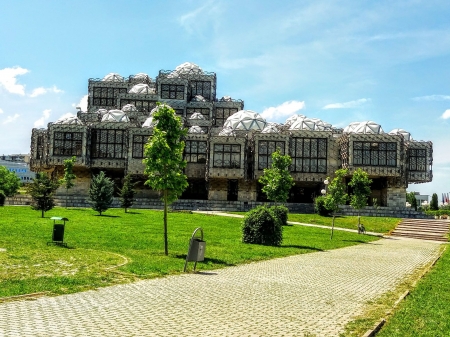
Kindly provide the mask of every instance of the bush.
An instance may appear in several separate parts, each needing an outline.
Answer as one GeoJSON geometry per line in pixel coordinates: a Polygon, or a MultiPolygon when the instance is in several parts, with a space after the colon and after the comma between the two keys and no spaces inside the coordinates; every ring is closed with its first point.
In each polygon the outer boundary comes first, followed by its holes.
{"type": "Polygon", "coordinates": [[[323,196],[318,196],[317,198],[316,196],[314,207],[316,213],[322,216],[329,216],[332,212],[332,211],[327,209],[325,205],[325,197],[323,196]]]}
{"type": "Polygon", "coordinates": [[[288,215],[289,211],[287,207],[282,205],[278,206],[273,206],[270,208],[281,222],[282,226],[287,226],[288,215]]]}
{"type": "Polygon", "coordinates": [[[245,217],[242,227],[242,234],[243,232],[242,240],[244,243],[248,243],[268,245],[278,246],[281,245],[282,239],[282,232],[283,230],[282,223],[272,209],[265,206],[259,206],[248,212],[245,217]]]}

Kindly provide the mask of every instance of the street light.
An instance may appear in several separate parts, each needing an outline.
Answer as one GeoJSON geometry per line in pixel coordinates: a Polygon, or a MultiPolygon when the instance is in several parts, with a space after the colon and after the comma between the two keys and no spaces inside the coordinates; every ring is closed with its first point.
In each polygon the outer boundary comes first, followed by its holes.
{"type": "Polygon", "coordinates": [[[325,179],[323,183],[324,183],[325,187],[325,188],[321,190],[321,194],[324,195],[325,195],[327,191],[325,190],[327,190],[327,186],[329,183],[328,179],[325,179]]]}

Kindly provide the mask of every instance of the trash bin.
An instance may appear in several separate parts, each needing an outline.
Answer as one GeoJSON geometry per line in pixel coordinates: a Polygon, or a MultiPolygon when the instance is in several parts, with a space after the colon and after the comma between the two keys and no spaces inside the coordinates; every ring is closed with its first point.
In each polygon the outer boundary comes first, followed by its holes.
{"type": "Polygon", "coordinates": [[[188,261],[196,261],[196,262],[200,261],[204,261],[204,257],[206,245],[206,242],[200,239],[197,238],[192,240],[191,245],[191,246],[188,257],[188,261]]]}
{"type": "Polygon", "coordinates": [[[52,240],[51,242],[47,242],[47,245],[52,244],[59,245],[67,247],[67,245],[64,241],[65,223],[65,222],[69,220],[67,218],[59,217],[53,217],[50,219],[54,221],[52,235],[52,240]],[[61,221],[64,223],[57,223],[57,221],[61,221]]]}

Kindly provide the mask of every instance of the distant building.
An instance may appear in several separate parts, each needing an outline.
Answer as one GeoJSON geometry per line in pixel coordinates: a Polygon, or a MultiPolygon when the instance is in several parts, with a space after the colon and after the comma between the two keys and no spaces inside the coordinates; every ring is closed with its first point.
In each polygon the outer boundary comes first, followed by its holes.
{"type": "Polygon", "coordinates": [[[30,170],[29,164],[30,154],[14,154],[12,155],[0,155],[0,165],[6,167],[10,171],[15,173],[20,179],[22,183],[27,183],[32,181],[35,177],[35,173],[30,170]]]}
{"type": "Polygon", "coordinates": [[[401,128],[385,133],[379,124],[370,121],[353,123],[341,130],[319,119],[298,115],[291,116],[282,124],[268,122],[258,113],[244,109],[244,101],[226,96],[216,98],[216,74],[204,71],[195,64],[185,63],[170,71],[161,70],[155,80],[142,73],[125,78],[113,72],[102,79],[89,79],[88,84],[89,97],[87,111],[79,111],[76,117],[71,117],[48,124],[47,129],[33,129],[31,145],[31,168],[36,171],[45,171],[56,177],[63,176],[63,160],[76,155],[75,173],[78,180],[72,193],[87,195],[91,176],[102,170],[120,186],[125,174],[131,173],[142,183],[137,185],[140,197],[157,198],[158,194],[144,187],[144,166],[142,162],[145,144],[152,133],[154,127],[152,113],[157,101],[170,105],[188,130],[185,140],[185,158],[188,163],[185,172],[188,177],[189,186],[181,198],[231,201],[265,201],[265,197],[257,180],[271,163],[271,155],[277,148],[292,157],[291,172],[295,182],[290,192],[289,203],[311,203],[324,187],[323,181],[328,177],[332,178],[336,169],[345,168],[349,169],[348,182],[356,168],[364,169],[373,180],[371,202],[375,197],[379,206],[406,207],[406,189],[410,183],[423,183],[432,181],[432,142],[413,140],[410,134],[401,128]]]}

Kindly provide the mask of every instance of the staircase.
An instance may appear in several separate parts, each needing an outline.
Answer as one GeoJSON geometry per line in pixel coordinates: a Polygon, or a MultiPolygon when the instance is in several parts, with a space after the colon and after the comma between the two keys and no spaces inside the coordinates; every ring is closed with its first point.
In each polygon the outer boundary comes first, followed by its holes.
{"type": "Polygon", "coordinates": [[[446,242],[448,241],[447,236],[450,230],[450,221],[446,220],[420,219],[403,219],[401,223],[395,228],[391,234],[391,236],[398,237],[404,237],[420,239],[446,242]]]}

